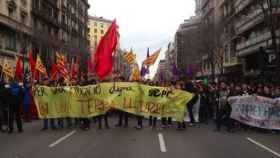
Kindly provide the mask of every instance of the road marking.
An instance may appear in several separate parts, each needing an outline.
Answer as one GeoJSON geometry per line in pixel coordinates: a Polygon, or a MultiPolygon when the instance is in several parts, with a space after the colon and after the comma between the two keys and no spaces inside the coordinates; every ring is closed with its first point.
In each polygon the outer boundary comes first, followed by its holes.
{"type": "Polygon", "coordinates": [[[163,135],[161,134],[163,133],[159,133],[158,135],[160,147],[161,152],[167,152],[166,146],[163,135]]]}
{"type": "Polygon", "coordinates": [[[261,143],[258,142],[248,137],[246,139],[252,143],[268,151],[278,157],[280,157],[280,154],[266,146],[261,144],[261,143]]]}
{"type": "Polygon", "coordinates": [[[69,137],[76,133],[76,130],[73,130],[73,131],[64,136],[60,138],[56,141],[48,146],[49,148],[53,148],[54,147],[58,144],[65,140],[69,137]]]}

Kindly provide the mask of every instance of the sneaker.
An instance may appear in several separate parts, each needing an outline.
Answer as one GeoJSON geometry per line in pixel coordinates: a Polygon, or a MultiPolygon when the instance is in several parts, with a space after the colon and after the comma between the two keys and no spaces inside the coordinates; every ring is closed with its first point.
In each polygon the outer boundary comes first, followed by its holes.
{"type": "Polygon", "coordinates": [[[142,126],[138,125],[134,127],[139,130],[142,129],[142,126]]]}
{"type": "Polygon", "coordinates": [[[191,123],[188,125],[191,127],[195,126],[195,124],[191,123]]]}

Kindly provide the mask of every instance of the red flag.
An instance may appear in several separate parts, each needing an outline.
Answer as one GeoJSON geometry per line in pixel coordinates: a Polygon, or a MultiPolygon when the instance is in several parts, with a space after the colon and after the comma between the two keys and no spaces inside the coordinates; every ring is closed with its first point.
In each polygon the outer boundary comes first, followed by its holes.
{"type": "Polygon", "coordinates": [[[57,65],[56,64],[52,64],[51,67],[51,79],[54,80],[58,80],[58,72],[57,65]]]}
{"type": "Polygon", "coordinates": [[[95,61],[95,68],[97,76],[102,80],[107,75],[110,73],[111,73],[113,64],[112,57],[113,52],[115,49],[117,45],[118,41],[118,37],[116,20],[114,20],[111,25],[110,27],[99,43],[95,53],[96,54],[92,53],[91,63],[93,61],[95,61]]]}
{"type": "Polygon", "coordinates": [[[29,53],[29,63],[31,71],[31,76],[35,77],[34,76],[34,74],[36,63],[36,62],[33,57],[31,50],[29,53]]]}
{"type": "Polygon", "coordinates": [[[20,57],[16,57],[16,64],[15,77],[20,80],[24,79],[23,78],[23,74],[21,58],[20,57]]]}
{"type": "Polygon", "coordinates": [[[71,66],[71,71],[70,69],[71,74],[71,78],[73,79],[77,79],[78,77],[77,78],[79,68],[79,64],[80,60],[78,56],[76,59],[76,62],[72,61],[71,66]]]}

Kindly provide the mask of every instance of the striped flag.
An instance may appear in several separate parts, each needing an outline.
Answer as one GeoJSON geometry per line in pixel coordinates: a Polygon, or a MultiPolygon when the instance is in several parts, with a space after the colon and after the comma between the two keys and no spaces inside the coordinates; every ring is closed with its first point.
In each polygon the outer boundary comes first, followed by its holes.
{"type": "Polygon", "coordinates": [[[124,54],[124,57],[129,65],[133,64],[134,62],[135,64],[136,56],[131,49],[130,52],[124,54]]]}
{"type": "Polygon", "coordinates": [[[69,75],[68,71],[66,67],[66,60],[64,55],[62,54],[56,53],[56,59],[57,69],[58,71],[62,76],[65,80],[69,80],[69,75]]]}
{"type": "Polygon", "coordinates": [[[151,65],[155,64],[156,61],[160,54],[161,50],[162,49],[158,49],[158,50],[148,57],[143,63],[143,64],[147,66],[151,66],[151,65]]]}

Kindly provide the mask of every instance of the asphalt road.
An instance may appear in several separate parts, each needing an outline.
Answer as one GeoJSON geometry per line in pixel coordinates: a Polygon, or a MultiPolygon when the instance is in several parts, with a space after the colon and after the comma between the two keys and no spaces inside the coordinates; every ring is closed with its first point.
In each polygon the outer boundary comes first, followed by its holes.
{"type": "Polygon", "coordinates": [[[145,128],[141,130],[137,130],[132,127],[136,124],[135,119],[130,119],[130,128],[116,128],[112,126],[116,123],[116,119],[110,118],[110,124],[112,128],[108,130],[99,130],[94,127],[89,131],[84,132],[78,129],[49,130],[44,132],[40,131],[42,125],[42,121],[36,121],[24,125],[24,133],[14,133],[12,134],[0,133],[0,158],[159,158],[248,158],[280,158],[280,134],[266,134],[255,132],[244,132],[240,131],[235,133],[228,133],[224,132],[218,133],[213,131],[213,125],[199,125],[189,128],[185,131],[178,131],[174,128],[166,129],[152,129],[147,126],[147,121],[145,121],[145,128]]]}

